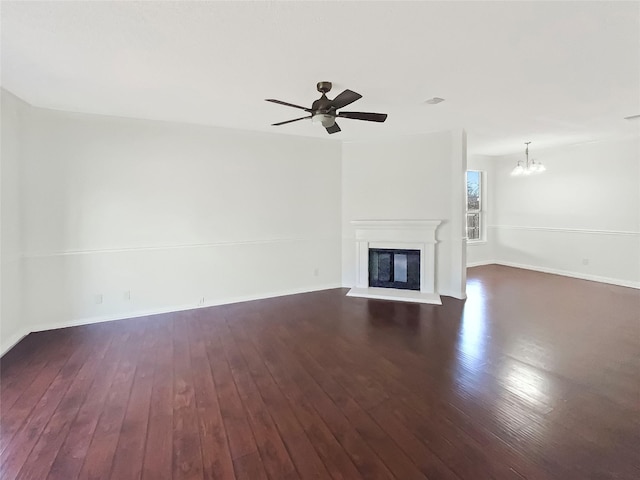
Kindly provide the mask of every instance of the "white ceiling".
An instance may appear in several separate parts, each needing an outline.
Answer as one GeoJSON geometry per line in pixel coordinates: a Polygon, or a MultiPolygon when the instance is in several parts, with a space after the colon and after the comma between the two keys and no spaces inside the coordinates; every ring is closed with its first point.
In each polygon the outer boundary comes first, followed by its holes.
{"type": "Polygon", "coordinates": [[[471,153],[494,155],[523,151],[525,141],[532,141],[532,149],[639,134],[640,121],[624,121],[623,117],[640,113],[640,2],[270,2],[2,2],[2,86],[36,106],[83,112],[174,121],[328,138],[323,128],[305,121],[274,128],[269,124],[305,115],[303,111],[264,102],[267,97],[309,106],[319,95],[314,86],[322,79],[335,82],[330,97],[349,87],[364,97],[344,110],[388,112],[388,122],[380,124],[341,119],[342,132],[329,138],[351,141],[389,135],[411,134],[463,127],[468,131],[471,153]],[[423,102],[436,95],[447,100],[439,105],[428,105],[423,102]]]}

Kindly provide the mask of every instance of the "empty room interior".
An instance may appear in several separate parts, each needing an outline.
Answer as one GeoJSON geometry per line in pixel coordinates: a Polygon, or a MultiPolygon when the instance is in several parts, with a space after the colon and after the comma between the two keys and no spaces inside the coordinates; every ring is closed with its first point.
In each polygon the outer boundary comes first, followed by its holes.
{"type": "Polygon", "coordinates": [[[3,480],[325,479],[532,480],[640,479],[640,2],[562,1],[554,2],[236,1],[1,1],[0,476],[3,480]]]}

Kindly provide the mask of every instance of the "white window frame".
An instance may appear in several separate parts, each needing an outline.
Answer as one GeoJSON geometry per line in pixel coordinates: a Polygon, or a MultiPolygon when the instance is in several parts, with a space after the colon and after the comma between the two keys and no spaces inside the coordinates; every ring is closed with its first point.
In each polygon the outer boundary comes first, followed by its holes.
{"type": "Polygon", "coordinates": [[[466,230],[467,244],[473,244],[486,243],[485,207],[486,187],[485,172],[480,170],[468,170],[465,173],[465,229],[468,224],[468,215],[473,214],[478,216],[478,233],[479,237],[476,239],[470,239],[468,235],[468,229],[466,230]],[[477,172],[479,175],[479,208],[471,210],[467,209],[468,203],[467,172],[477,172]]]}

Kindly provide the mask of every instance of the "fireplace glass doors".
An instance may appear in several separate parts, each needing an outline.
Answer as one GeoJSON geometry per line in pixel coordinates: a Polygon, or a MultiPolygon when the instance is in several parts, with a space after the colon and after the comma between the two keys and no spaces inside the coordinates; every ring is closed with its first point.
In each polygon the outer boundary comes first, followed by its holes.
{"type": "Polygon", "coordinates": [[[369,286],[413,290],[420,290],[420,250],[386,249],[369,249],[369,286]]]}

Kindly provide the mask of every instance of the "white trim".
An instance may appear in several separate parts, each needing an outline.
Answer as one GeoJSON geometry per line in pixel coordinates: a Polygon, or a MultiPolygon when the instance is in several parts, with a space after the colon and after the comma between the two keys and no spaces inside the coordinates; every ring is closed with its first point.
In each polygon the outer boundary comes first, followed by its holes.
{"type": "Polygon", "coordinates": [[[8,340],[4,340],[0,348],[0,357],[4,356],[4,355],[16,345],[25,337],[31,332],[24,330],[11,336],[10,336],[8,340]]]}
{"type": "Polygon", "coordinates": [[[480,261],[467,263],[467,268],[479,266],[495,264],[498,263],[494,260],[482,260],[484,261],[480,261]]]}
{"type": "Polygon", "coordinates": [[[201,305],[195,306],[191,304],[174,306],[157,309],[133,312],[125,314],[108,315],[70,320],[54,323],[42,323],[32,326],[29,332],[22,334],[12,336],[9,341],[4,342],[2,349],[2,356],[8,351],[29,333],[105,322],[132,319],[141,317],[178,312],[228,304],[272,298],[281,296],[299,294],[338,288],[342,288],[340,284],[326,284],[326,285],[266,293],[265,294],[249,295],[218,300],[201,305]]]}
{"type": "Polygon", "coordinates": [[[512,262],[496,261],[495,264],[499,265],[530,270],[546,273],[564,276],[586,280],[632,288],[640,289],[640,282],[630,281],[594,275],[584,274],[582,273],[556,269],[522,264],[512,262]]]}
{"type": "Polygon", "coordinates": [[[599,230],[597,229],[575,229],[567,228],[545,227],[524,226],[510,225],[490,225],[489,228],[500,229],[519,230],[544,231],[562,233],[575,233],[586,234],[609,235],[639,236],[640,236],[640,232],[634,231],[599,230]]]}
{"type": "Polygon", "coordinates": [[[493,260],[486,260],[467,264],[467,268],[488,265],[499,265],[529,270],[581,279],[616,285],[626,287],[640,289],[640,282],[629,281],[607,277],[592,275],[569,271],[523,264],[512,262],[493,260]]]}
{"type": "Polygon", "coordinates": [[[21,256],[24,258],[35,258],[65,256],[86,255],[108,253],[117,253],[143,251],[150,251],[197,248],[205,248],[240,245],[251,245],[295,242],[339,239],[339,236],[319,236],[309,237],[291,237],[251,240],[225,241],[205,243],[165,245],[132,247],[120,248],[86,249],[72,250],[26,252],[21,256]]]}
{"type": "Polygon", "coordinates": [[[466,291],[461,293],[462,292],[455,292],[451,290],[446,289],[444,290],[440,289],[439,294],[442,296],[451,297],[460,300],[464,300],[467,298],[466,291]]]}

